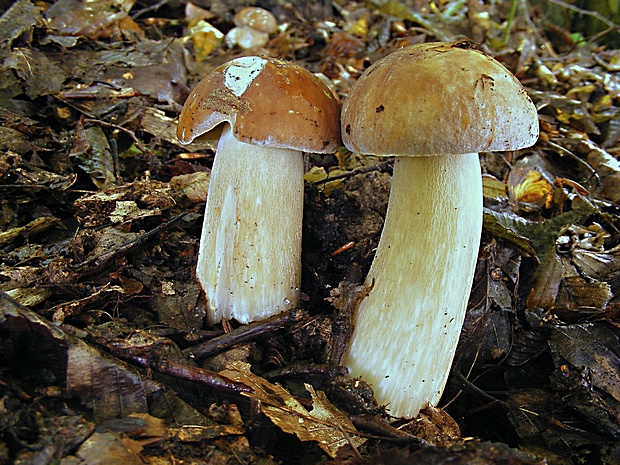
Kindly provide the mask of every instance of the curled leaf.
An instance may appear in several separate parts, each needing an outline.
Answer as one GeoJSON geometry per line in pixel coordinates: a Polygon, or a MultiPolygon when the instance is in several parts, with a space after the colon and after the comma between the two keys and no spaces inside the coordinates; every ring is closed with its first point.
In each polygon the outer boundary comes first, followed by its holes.
{"type": "Polygon", "coordinates": [[[251,372],[249,364],[241,362],[231,362],[220,374],[236,381],[244,383],[254,389],[252,396],[261,401],[263,413],[276,425],[285,432],[294,434],[302,441],[315,441],[330,457],[335,458],[340,448],[347,445],[359,446],[366,441],[355,434],[356,430],[352,422],[329,401],[323,392],[314,390],[311,385],[305,383],[305,388],[311,394],[313,407],[310,412],[281,385],[271,383],[251,372]]]}

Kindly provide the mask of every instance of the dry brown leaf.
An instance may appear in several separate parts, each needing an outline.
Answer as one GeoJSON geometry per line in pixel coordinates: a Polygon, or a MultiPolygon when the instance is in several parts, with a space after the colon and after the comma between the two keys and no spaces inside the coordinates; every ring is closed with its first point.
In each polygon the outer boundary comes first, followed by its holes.
{"type": "Polygon", "coordinates": [[[620,201],[620,162],[610,154],[590,143],[590,151],[587,156],[587,161],[591,167],[595,170],[598,175],[602,189],[601,194],[606,198],[616,203],[620,201]]]}
{"type": "Polygon", "coordinates": [[[155,417],[147,413],[132,413],[127,416],[130,418],[135,418],[144,421],[144,427],[134,433],[142,437],[164,437],[167,433],[168,429],[164,420],[160,418],[155,417]]]}
{"type": "MultiPolygon", "coordinates": [[[[553,327],[552,335],[549,344],[554,357],[559,356],[577,370],[582,371],[587,370],[589,383],[579,388],[590,390],[594,387],[612,396],[615,401],[620,401],[620,359],[615,351],[617,347],[617,336],[605,326],[599,323],[586,323],[573,325],[553,327]]],[[[612,419],[618,430],[618,416],[612,419]]],[[[613,405],[612,400],[608,398],[604,404],[613,405]]]]}
{"type": "Polygon", "coordinates": [[[205,202],[207,195],[210,177],[210,172],[200,171],[197,172],[175,176],[170,180],[170,186],[173,191],[188,198],[191,202],[205,202]]]}
{"type": "Polygon", "coordinates": [[[538,278],[527,299],[526,304],[528,309],[542,308],[548,310],[554,305],[559,289],[561,283],[562,275],[564,269],[560,257],[554,252],[550,253],[542,267],[538,278]]]}
{"type": "Polygon", "coordinates": [[[270,383],[264,379],[253,374],[250,370],[250,365],[242,362],[231,362],[221,374],[229,378],[247,385],[254,389],[253,396],[262,402],[262,411],[275,424],[285,432],[295,434],[301,441],[315,441],[330,457],[335,458],[340,448],[349,444],[357,448],[364,443],[365,439],[357,436],[355,428],[351,421],[331,403],[321,391],[316,392],[310,384],[304,384],[313,401],[313,409],[309,411],[286,390],[281,385],[270,383]]]}
{"type": "Polygon", "coordinates": [[[86,463],[94,465],[109,465],[121,463],[128,465],[139,465],[143,464],[140,454],[143,449],[139,442],[126,438],[119,437],[112,433],[99,433],[95,432],[82,444],[76,453],[76,458],[81,459],[75,463],[86,463]]]}
{"type": "Polygon", "coordinates": [[[119,32],[119,24],[122,19],[127,17],[135,2],[131,0],[107,0],[91,4],[75,0],[61,0],[50,7],[46,12],[47,26],[61,35],[78,36],[83,35],[95,40],[109,37],[119,32]]]}
{"type": "Polygon", "coordinates": [[[78,211],[76,215],[79,221],[86,227],[101,226],[110,222],[115,224],[124,223],[160,215],[163,211],[168,210],[174,206],[175,202],[171,195],[171,189],[167,183],[151,180],[143,180],[120,186],[115,186],[108,189],[86,194],[78,198],[74,204],[78,211]]]}
{"type": "Polygon", "coordinates": [[[170,437],[181,442],[202,442],[208,439],[212,439],[217,437],[235,435],[241,435],[245,433],[243,426],[237,425],[230,425],[212,424],[214,425],[202,426],[193,426],[189,425],[178,428],[170,428],[170,437]]]}

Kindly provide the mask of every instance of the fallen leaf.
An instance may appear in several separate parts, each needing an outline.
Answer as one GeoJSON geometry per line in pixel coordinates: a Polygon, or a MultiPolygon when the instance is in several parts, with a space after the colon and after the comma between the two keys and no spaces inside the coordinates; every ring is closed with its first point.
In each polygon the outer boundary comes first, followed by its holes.
{"type": "Polygon", "coordinates": [[[80,131],[76,130],[74,144],[69,157],[83,170],[89,175],[92,181],[98,188],[103,189],[112,187],[116,181],[113,157],[112,152],[104,132],[99,126],[94,126],[84,129],[85,134],[81,134],[80,131]],[[87,141],[83,141],[82,137],[86,137],[87,141]]]}
{"type": "Polygon", "coordinates": [[[518,205],[526,210],[531,210],[543,206],[551,194],[553,189],[552,184],[547,180],[543,176],[539,171],[533,170],[528,170],[524,173],[523,171],[513,170],[509,179],[508,189],[511,201],[518,205]]]}
{"type": "Polygon", "coordinates": [[[592,312],[602,312],[614,295],[611,290],[611,286],[607,283],[592,279],[587,280],[577,274],[573,276],[567,276],[563,278],[561,287],[555,303],[556,313],[558,308],[565,308],[568,310],[576,310],[580,312],[587,309],[592,312]]]}
{"type": "Polygon", "coordinates": [[[41,12],[41,7],[33,5],[29,0],[18,0],[4,13],[0,19],[0,42],[11,41],[15,39],[26,30],[35,24],[41,12]]]}
{"type": "Polygon", "coordinates": [[[531,309],[540,308],[548,310],[554,305],[560,286],[564,268],[562,262],[556,253],[553,252],[548,255],[541,269],[537,280],[534,286],[531,290],[526,302],[527,308],[531,309]]]}
{"type": "Polygon", "coordinates": [[[620,357],[614,352],[618,346],[618,337],[599,323],[590,323],[578,325],[560,326],[554,327],[550,343],[551,350],[578,369],[588,368],[593,386],[612,396],[616,401],[620,401],[620,357]]]}
{"type": "Polygon", "coordinates": [[[119,24],[122,19],[127,17],[135,2],[131,0],[109,0],[93,3],[86,3],[75,0],[62,0],[52,5],[45,13],[49,28],[62,35],[79,36],[83,35],[95,40],[109,37],[119,32],[119,24]]]}
{"type": "Polygon", "coordinates": [[[322,187],[323,192],[328,196],[336,189],[341,188],[343,181],[342,179],[331,181],[327,181],[329,177],[345,173],[345,171],[338,169],[333,170],[327,173],[323,167],[314,166],[304,176],[304,181],[308,183],[313,183],[325,180],[325,182],[322,187]]]}
{"type": "Polygon", "coordinates": [[[485,207],[483,219],[484,223],[484,229],[499,238],[506,240],[516,246],[523,253],[528,256],[537,257],[536,252],[532,246],[530,239],[521,232],[517,226],[520,222],[525,228],[527,221],[511,213],[505,212],[496,212],[485,207]]]}
{"type": "Polygon", "coordinates": [[[620,201],[620,162],[608,153],[591,143],[591,149],[587,156],[587,161],[590,165],[597,173],[602,187],[601,192],[604,197],[614,202],[620,201]]]}
{"type": "Polygon", "coordinates": [[[141,465],[144,463],[141,458],[140,454],[143,448],[140,443],[131,439],[119,437],[112,433],[99,433],[95,432],[81,445],[76,454],[81,461],[76,463],[86,463],[94,465],[105,464],[122,463],[127,465],[136,464],[141,465]]]}
{"type": "Polygon", "coordinates": [[[74,204],[77,209],[76,217],[85,227],[101,226],[109,222],[116,224],[129,222],[154,216],[161,215],[162,211],[170,209],[174,204],[174,200],[170,194],[170,187],[165,183],[152,180],[145,180],[119,186],[113,186],[108,189],[83,195],[76,200],[74,204]]]}
{"type": "Polygon", "coordinates": [[[264,379],[253,374],[250,370],[250,365],[242,362],[231,362],[221,374],[236,381],[241,382],[253,388],[254,392],[251,396],[261,401],[263,413],[275,424],[285,432],[295,434],[301,441],[315,441],[330,457],[335,458],[340,448],[347,445],[358,447],[366,440],[356,435],[356,429],[350,420],[332,404],[328,400],[323,392],[316,392],[311,385],[305,384],[306,390],[310,393],[313,403],[313,408],[310,412],[286,390],[281,385],[270,383],[264,379]]]}
{"type": "Polygon", "coordinates": [[[201,171],[197,172],[175,176],[170,180],[170,186],[173,191],[188,198],[191,202],[205,202],[207,195],[210,177],[210,172],[201,171]]]}
{"type": "Polygon", "coordinates": [[[482,178],[483,184],[483,197],[492,199],[501,198],[505,198],[507,195],[507,188],[506,184],[495,177],[491,175],[487,174],[483,174],[482,178]]]}

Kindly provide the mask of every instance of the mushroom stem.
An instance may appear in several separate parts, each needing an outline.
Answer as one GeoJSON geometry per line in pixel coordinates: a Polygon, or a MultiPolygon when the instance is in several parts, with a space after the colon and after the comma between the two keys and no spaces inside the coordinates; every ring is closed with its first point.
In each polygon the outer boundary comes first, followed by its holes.
{"type": "Polygon", "coordinates": [[[477,258],[482,224],[482,186],[478,153],[462,155],[400,157],[396,158],[387,213],[379,245],[366,281],[374,286],[355,314],[354,332],[343,362],[355,377],[360,376],[371,384],[377,400],[387,405],[392,416],[413,418],[428,404],[436,405],[441,397],[448,376],[463,322],[477,258]]]}
{"type": "Polygon", "coordinates": [[[303,198],[303,156],[295,150],[257,146],[238,141],[233,135],[229,125],[226,125],[219,141],[210,180],[196,273],[206,295],[208,308],[207,319],[210,324],[234,317],[242,323],[254,321],[298,306],[301,274],[301,241],[303,198]]]}

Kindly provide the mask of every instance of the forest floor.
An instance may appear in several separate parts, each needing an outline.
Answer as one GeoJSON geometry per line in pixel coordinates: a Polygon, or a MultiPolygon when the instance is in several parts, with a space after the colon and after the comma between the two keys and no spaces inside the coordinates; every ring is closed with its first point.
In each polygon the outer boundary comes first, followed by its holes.
{"type": "Polygon", "coordinates": [[[0,2],[0,457],[0,463],[65,464],[401,463],[620,464],[620,144],[620,59],[616,26],[602,13],[584,11],[563,2],[388,1],[346,2],[142,1],[128,0],[33,2],[0,2]],[[455,41],[467,38],[503,64],[522,82],[539,112],[540,138],[534,147],[514,152],[481,153],[484,193],[484,227],[472,293],[451,374],[438,409],[427,409],[414,421],[391,418],[374,400],[368,386],[349,378],[344,368],[330,362],[330,352],[341,340],[338,323],[351,311],[378,244],[388,200],[393,160],[355,154],[342,148],[332,155],[306,155],[302,307],[261,322],[209,326],[205,320],[205,301],[194,274],[210,171],[218,135],[207,135],[184,147],[176,138],[176,121],[191,88],[218,65],[241,55],[260,55],[293,61],[320,75],[342,103],[354,83],[371,63],[406,45],[431,41],[455,41]],[[225,42],[236,12],[252,3],[274,14],[279,26],[264,45],[246,50],[225,42]]]}

